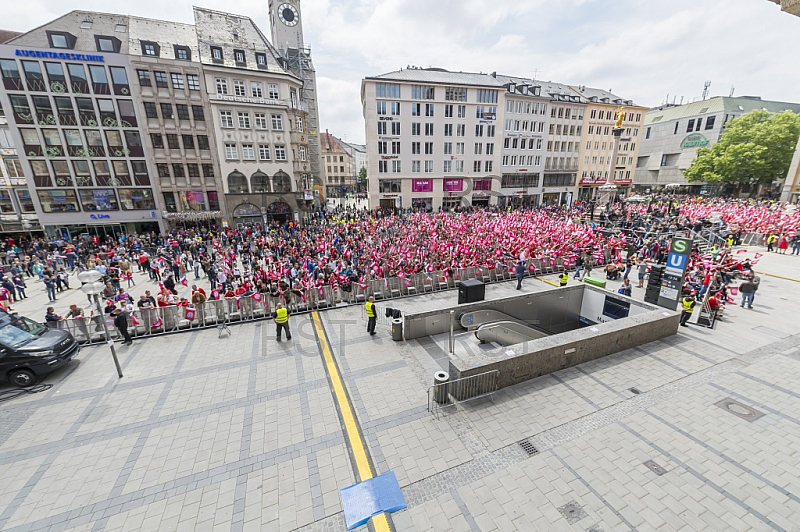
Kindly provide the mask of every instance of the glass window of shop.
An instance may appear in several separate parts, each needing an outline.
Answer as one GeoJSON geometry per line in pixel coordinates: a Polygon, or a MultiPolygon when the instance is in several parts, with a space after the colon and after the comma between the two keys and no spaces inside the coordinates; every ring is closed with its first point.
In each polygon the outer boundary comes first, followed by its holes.
{"type": "Polygon", "coordinates": [[[113,189],[90,189],[88,190],[80,190],[79,193],[82,206],[84,211],[88,212],[99,211],[115,211],[120,209],[113,189]]]}
{"type": "Polygon", "coordinates": [[[163,192],[166,211],[169,212],[177,212],[177,206],[174,192],[163,192]]]}
{"type": "Polygon", "coordinates": [[[36,213],[35,208],[30,192],[31,191],[18,189],[14,192],[16,192],[22,212],[25,213],[36,213]]]}
{"type": "Polygon", "coordinates": [[[140,188],[132,188],[128,189],[118,189],[120,201],[123,210],[154,210],[156,207],[152,191],[150,189],[140,188]]]}
{"type": "Polygon", "coordinates": [[[77,196],[74,190],[41,190],[37,192],[43,212],[50,213],[80,212],[77,196]]]}
{"type": "Polygon", "coordinates": [[[424,209],[428,211],[432,211],[433,199],[431,198],[412,198],[412,208],[417,209],[424,209]]]}
{"type": "Polygon", "coordinates": [[[214,211],[220,211],[220,206],[218,196],[218,192],[214,191],[209,191],[207,194],[208,200],[209,210],[214,211]]]}
{"type": "Polygon", "coordinates": [[[182,205],[184,211],[206,211],[206,206],[204,198],[204,194],[202,190],[198,191],[186,191],[181,194],[182,205]]]}

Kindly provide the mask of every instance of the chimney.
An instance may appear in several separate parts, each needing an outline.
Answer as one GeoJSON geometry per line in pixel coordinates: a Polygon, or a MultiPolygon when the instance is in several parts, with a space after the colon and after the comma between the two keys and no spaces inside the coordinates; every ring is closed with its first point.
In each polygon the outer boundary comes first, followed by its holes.
{"type": "Polygon", "coordinates": [[[491,76],[494,78],[496,78],[497,74],[495,70],[494,72],[491,73],[491,76]]]}

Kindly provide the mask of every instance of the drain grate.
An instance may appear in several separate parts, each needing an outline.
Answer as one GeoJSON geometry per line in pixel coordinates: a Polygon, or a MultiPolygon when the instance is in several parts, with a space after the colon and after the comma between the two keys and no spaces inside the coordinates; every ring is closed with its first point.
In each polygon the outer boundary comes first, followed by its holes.
{"type": "Polygon", "coordinates": [[[630,388],[629,391],[634,394],[637,395],[642,393],[638,388],[632,387],[634,388],[630,388]]]}
{"type": "Polygon", "coordinates": [[[569,524],[573,524],[588,516],[587,515],[579,504],[573,501],[557,509],[567,520],[569,524]]]}
{"type": "Polygon", "coordinates": [[[659,476],[664,475],[667,471],[661,466],[652,460],[644,461],[644,465],[659,476]]]}
{"type": "Polygon", "coordinates": [[[520,447],[530,456],[538,454],[538,450],[529,440],[525,440],[519,443],[520,447]]]}
{"type": "Polygon", "coordinates": [[[765,415],[764,413],[756,410],[751,407],[730,398],[715,403],[715,405],[730,413],[747,421],[752,422],[765,415]]]}

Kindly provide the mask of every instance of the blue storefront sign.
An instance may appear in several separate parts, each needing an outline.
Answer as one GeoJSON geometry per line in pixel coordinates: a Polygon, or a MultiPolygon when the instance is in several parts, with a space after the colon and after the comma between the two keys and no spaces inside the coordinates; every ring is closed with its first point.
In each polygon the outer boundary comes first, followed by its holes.
{"type": "Polygon", "coordinates": [[[25,50],[17,49],[15,52],[15,56],[30,57],[71,60],[78,61],[85,61],[104,62],[104,56],[102,55],[81,54],[62,52],[55,52],[40,50],[25,50]]]}

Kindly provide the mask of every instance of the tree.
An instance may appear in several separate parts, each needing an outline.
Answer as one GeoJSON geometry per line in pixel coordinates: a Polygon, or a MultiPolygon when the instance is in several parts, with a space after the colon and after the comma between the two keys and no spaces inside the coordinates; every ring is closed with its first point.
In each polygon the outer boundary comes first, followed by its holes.
{"type": "Polygon", "coordinates": [[[362,167],[359,172],[357,180],[357,190],[360,192],[365,192],[367,189],[367,171],[366,167],[362,167]]]}
{"type": "Polygon", "coordinates": [[[756,187],[784,179],[788,172],[800,132],[800,117],[789,110],[773,115],[763,110],[754,110],[727,123],[718,143],[709,148],[699,148],[693,161],[684,173],[688,181],[703,181],[730,184],[739,189],[744,185],[756,187]]]}

